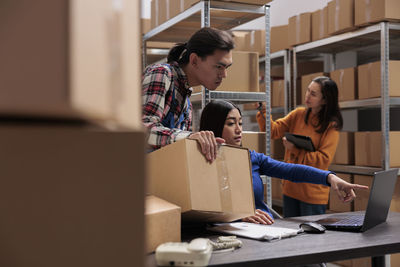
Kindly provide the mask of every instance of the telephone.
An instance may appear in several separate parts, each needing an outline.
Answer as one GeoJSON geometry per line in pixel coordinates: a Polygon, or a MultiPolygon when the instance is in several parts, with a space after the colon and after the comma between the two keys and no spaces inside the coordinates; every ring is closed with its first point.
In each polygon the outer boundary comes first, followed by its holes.
{"type": "Polygon", "coordinates": [[[184,242],[169,242],[159,245],[156,249],[155,253],[157,265],[162,266],[207,266],[209,262],[213,248],[208,239],[204,238],[195,238],[190,243],[184,242]]]}

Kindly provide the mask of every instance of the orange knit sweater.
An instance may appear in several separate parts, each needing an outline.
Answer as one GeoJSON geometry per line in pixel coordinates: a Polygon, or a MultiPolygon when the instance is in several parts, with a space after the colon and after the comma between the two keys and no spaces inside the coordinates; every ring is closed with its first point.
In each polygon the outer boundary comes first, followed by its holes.
{"type": "MultiPolygon", "coordinates": [[[[314,127],[318,122],[317,117],[310,114],[307,125],[304,121],[306,113],[306,109],[302,107],[294,110],[284,117],[275,121],[271,120],[271,139],[277,139],[282,138],[286,132],[303,135],[310,136],[314,145],[316,151],[312,152],[296,148],[292,150],[286,150],[284,160],[287,162],[307,165],[316,167],[320,169],[327,170],[334,156],[339,139],[339,132],[332,126],[332,122],[325,132],[320,134],[315,131],[319,127],[314,127]]],[[[283,194],[301,201],[313,204],[327,204],[329,197],[329,187],[325,186],[306,183],[294,183],[289,181],[283,180],[283,194]]],[[[265,131],[265,110],[263,115],[258,111],[257,118],[260,129],[265,131]]]]}

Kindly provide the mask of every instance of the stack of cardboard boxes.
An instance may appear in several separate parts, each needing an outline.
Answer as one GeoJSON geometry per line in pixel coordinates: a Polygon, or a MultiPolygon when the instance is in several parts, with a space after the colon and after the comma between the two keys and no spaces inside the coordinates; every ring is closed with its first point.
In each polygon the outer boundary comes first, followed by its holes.
{"type": "Polygon", "coordinates": [[[0,251],[0,266],[125,266],[144,265],[144,135],[140,120],[140,62],[133,60],[140,57],[139,3],[134,1],[125,2],[121,5],[113,5],[113,1],[87,1],[62,0],[41,2],[19,1],[6,1],[5,8],[0,9],[1,32],[0,67],[0,115],[2,122],[0,128],[2,170],[0,192],[1,230],[0,251]]]}

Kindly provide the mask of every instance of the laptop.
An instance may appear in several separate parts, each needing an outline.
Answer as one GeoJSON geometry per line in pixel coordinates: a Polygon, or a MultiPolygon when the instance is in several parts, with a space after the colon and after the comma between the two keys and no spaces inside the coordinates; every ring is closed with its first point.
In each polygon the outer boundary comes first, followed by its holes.
{"type": "Polygon", "coordinates": [[[331,230],[337,230],[359,232],[363,232],[377,225],[386,221],[397,179],[398,169],[389,169],[391,170],[382,171],[374,173],[374,177],[370,192],[367,208],[365,212],[358,212],[351,214],[336,214],[317,221],[316,222],[331,230]]]}
{"type": "Polygon", "coordinates": [[[250,238],[252,239],[270,241],[277,240],[294,236],[302,232],[300,229],[296,229],[281,227],[277,227],[273,225],[267,225],[257,224],[245,222],[234,222],[232,223],[219,223],[207,228],[207,230],[233,235],[250,238]]]}

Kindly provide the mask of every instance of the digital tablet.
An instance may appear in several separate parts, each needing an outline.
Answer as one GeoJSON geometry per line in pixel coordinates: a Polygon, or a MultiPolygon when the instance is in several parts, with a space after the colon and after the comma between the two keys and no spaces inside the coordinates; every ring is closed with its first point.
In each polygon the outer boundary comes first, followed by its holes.
{"type": "Polygon", "coordinates": [[[304,149],[308,151],[314,152],[315,150],[312,140],[309,136],[300,135],[289,133],[285,133],[285,136],[287,140],[295,144],[296,146],[296,147],[304,149]]]}

